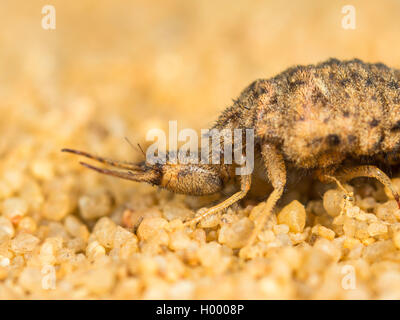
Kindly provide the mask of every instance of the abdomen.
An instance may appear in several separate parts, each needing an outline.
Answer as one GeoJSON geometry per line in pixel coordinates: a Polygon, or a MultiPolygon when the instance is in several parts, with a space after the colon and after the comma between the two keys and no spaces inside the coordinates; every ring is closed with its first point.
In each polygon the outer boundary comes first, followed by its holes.
{"type": "Polygon", "coordinates": [[[400,147],[400,74],[398,70],[388,68],[382,65],[365,64],[358,60],[342,62],[331,60],[316,66],[295,67],[270,80],[276,93],[270,95],[269,103],[259,109],[263,115],[257,119],[256,132],[261,133],[265,139],[278,142],[286,159],[294,163],[299,167],[307,168],[328,166],[344,160],[347,157],[374,156],[380,154],[395,154],[400,147]]]}

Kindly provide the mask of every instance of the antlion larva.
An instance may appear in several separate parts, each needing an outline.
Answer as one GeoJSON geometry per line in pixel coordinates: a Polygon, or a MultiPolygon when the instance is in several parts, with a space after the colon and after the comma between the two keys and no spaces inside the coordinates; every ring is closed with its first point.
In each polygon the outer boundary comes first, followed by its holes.
{"type": "MultiPolygon", "coordinates": [[[[270,79],[259,79],[250,84],[240,95],[220,116],[213,127],[215,129],[254,129],[254,151],[260,154],[273,190],[266,201],[248,245],[253,243],[271,212],[283,193],[287,178],[287,169],[295,168],[312,170],[321,181],[341,183],[357,177],[374,177],[389,188],[400,207],[399,197],[386,174],[376,167],[377,161],[392,164],[400,163],[400,71],[381,64],[369,64],[359,60],[343,61],[331,59],[320,64],[293,67],[270,79]]],[[[62,150],[81,155],[123,170],[119,171],[100,168],[84,163],[83,165],[98,172],[130,180],[150,183],[178,193],[197,195],[217,193],[231,180],[239,180],[240,190],[221,203],[210,208],[186,224],[196,223],[205,217],[226,208],[244,197],[250,189],[251,181],[251,174],[235,176],[234,164],[194,164],[170,163],[170,162],[151,164],[147,162],[133,163],[110,160],[83,152],[70,149],[62,150]]]]}

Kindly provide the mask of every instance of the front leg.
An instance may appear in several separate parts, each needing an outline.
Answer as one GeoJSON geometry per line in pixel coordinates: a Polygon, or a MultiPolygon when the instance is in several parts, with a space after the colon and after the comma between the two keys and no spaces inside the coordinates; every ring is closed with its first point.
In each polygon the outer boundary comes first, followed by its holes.
{"type": "Polygon", "coordinates": [[[243,249],[250,247],[254,242],[260,232],[263,228],[267,219],[272,212],[277,202],[281,197],[283,193],[286,182],[286,168],[284,160],[282,155],[278,149],[274,145],[268,144],[263,144],[261,152],[262,152],[262,156],[267,172],[268,177],[274,189],[267,199],[267,201],[259,205],[260,207],[258,208],[260,212],[255,222],[255,227],[247,245],[243,249]]]}
{"type": "Polygon", "coordinates": [[[342,181],[348,181],[358,177],[364,177],[375,178],[390,190],[400,209],[400,198],[391,181],[389,177],[385,173],[375,166],[371,165],[363,165],[361,166],[351,167],[347,167],[343,169],[336,173],[336,176],[342,181]]]}
{"type": "Polygon", "coordinates": [[[196,224],[202,220],[203,219],[209,216],[225,209],[243,198],[247,194],[250,189],[251,183],[251,175],[244,175],[240,177],[241,185],[241,190],[234,194],[230,197],[217,205],[214,206],[208,209],[203,213],[196,217],[186,222],[185,221],[185,225],[192,225],[196,224]]]}
{"type": "MultiPolygon", "coordinates": [[[[391,181],[389,177],[385,173],[375,166],[371,165],[362,165],[360,166],[348,166],[341,169],[337,170],[337,167],[334,167],[326,169],[321,169],[316,171],[316,175],[321,182],[335,182],[340,189],[345,193],[345,206],[347,201],[354,201],[353,193],[348,191],[343,187],[342,183],[346,182],[359,177],[364,177],[375,178],[390,190],[400,209],[400,198],[391,181]]],[[[342,212],[344,209],[342,207],[342,212]]]]}
{"type": "Polygon", "coordinates": [[[342,184],[334,175],[337,169],[337,166],[333,166],[335,167],[330,167],[326,168],[318,169],[315,171],[315,175],[318,180],[323,183],[335,183],[341,191],[342,190],[346,195],[351,194],[345,188],[342,184]]]}

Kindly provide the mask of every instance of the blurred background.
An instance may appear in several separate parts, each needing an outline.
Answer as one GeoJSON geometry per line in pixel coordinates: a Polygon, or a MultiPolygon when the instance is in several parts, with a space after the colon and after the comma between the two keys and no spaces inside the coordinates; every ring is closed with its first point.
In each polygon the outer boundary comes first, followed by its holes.
{"type": "Polygon", "coordinates": [[[152,1],[75,1],[1,0],[0,5],[0,111],[0,155],[22,143],[33,147],[39,157],[59,150],[60,147],[71,146],[126,158],[136,156],[124,139],[125,135],[135,144],[144,141],[146,132],[152,128],[168,129],[168,120],[178,120],[178,129],[189,127],[196,129],[209,127],[219,114],[244,87],[257,78],[268,78],[295,64],[317,63],[331,57],[342,59],[358,58],[371,62],[381,61],[393,67],[400,67],[399,53],[400,2],[395,0],[372,1],[320,1],[316,0],[288,1],[203,0],[199,1],[168,0],[152,1]],[[49,4],[56,8],[56,30],[42,29],[42,7],[49,4]],[[349,4],[356,8],[356,28],[347,30],[342,27],[342,7],[349,4]]]}
{"type": "MultiPolygon", "coordinates": [[[[307,203],[306,209],[298,202],[293,201],[302,227],[288,234],[289,227],[271,218],[259,247],[270,255],[263,263],[258,260],[241,261],[236,255],[253,223],[246,217],[259,200],[228,210],[226,221],[245,221],[245,227],[225,226],[218,229],[218,216],[213,227],[198,228],[189,236],[179,230],[167,233],[164,229],[191,217],[198,208],[207,207],[221,195],[199,198],[173,195],[153,187],[101,175],[81,167],[77,158],[59,151],[65,146],[119,159],[136,161],[144,155],[133,149],[123,138],[146,147],[145,134],[152,128],[167,129],[169,120],[178,120],[178,129],[191,128],[198,130],[211,126],[221,111],[230,105],[245,87],[257,78],[269,78],[296,64],[318,63],[332,57],[343,59],[357,58],[370,62],[382,62],[392,67],[400,68],[400,0],[348,0],[344,1],[296,0],[267,1],[255,0],[174,0],[130,1],[0,0],[0,299],[20,297],[86,298],[101,297],[132,298],[223,298],[227,299],[246,298],[399,298],[400,278],[400,229],[388,229],[386,225],[348,219],[348,229],[333,225],[333,217],[326,213],[322,203],[323,189],[319,187],[316,201],[299,197],[304,183],[286,197],[307,203]],[[357,290],[342,289],[342,260],[357,260],[357,290]],[[56,265],[57,290],[43,290],[41,266],[48,263],[56,265]],[[47,4],[55,8],[55,30],[42,28],[43,8],[47,4]],[[341,12],[347,4],[355,8],[355,29],[344,29],[350,12],[341,12]],[[343,232],[348,232],[348,242],[342,246],[343,232]],[[387,254],[391,256],[379,265],[374,264],[387,254]]],[[[361,207],[370,213],[375,206],[381,221],[393,223],[400,221],[397,211],[387,199],[383,189],[367,185],[356,194],[365,199],[361,207]]],[[[330,194],[338,198],[324,197],[324,206],[344,197],[333,190],[330,194]]],[[[264,187],[261,194],[264,198],[268,193],[264,187]]]]}

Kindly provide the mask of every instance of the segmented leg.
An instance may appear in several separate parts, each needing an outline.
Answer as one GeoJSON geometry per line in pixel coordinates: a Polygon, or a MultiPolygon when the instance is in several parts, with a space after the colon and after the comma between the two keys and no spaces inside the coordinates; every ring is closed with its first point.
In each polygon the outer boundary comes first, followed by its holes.
{"type": "Polygon", "coordinates": [[[335,174],[340,180],[345,182],[358,177],[368,177],[376,179],[389,189],[392,193],[394,198],[397,202],[400,209],[400,198],[398,194],[394,188],[392,183],[389,177],[382,171],[378,168],[374,166],[370,165],[365,165],[361,166],[346,168],[341,170],[335,174]]]}
{"type": "Polygon", "coordinates": [[[316,175],[322,183],[335,182],[339,189],[343,191],[344,193],[343,203],[341,205],[341,210],[339,215],[342,216],[352,204],[354,201],[354,196],[353,192],[346,190],[340,181],[332,175],[336,169],[337,168],[332,168],[327,170],[323,169],[317,170],[316,175]]]}
{"type": "Polygon", "coordinates": [[[323,183],[327,183],[336,182],[336,181],[332,179],[338,167],[336,166],[330,166],[330,167],[318,169],[316,169],[314,173],[316,178],[321,182],[323,183]]]}
{"type": "Polygon", "coordinates": [[[283,193],[286,182],[286,168],[285,163],[283,157],[276,147],[265,143],[262,147],[262,155],[267,172],[268,177],[274,189],[264,204],[260,209],[260,213],[255,223],[255,227],[247,245],[247,247],[251,246],[264,226],[268,217],[270,216],[277,202],[281,197],[283,193]]]}
{"type": "Polygon", "coordinates": [[[321,169],[316,170],[315,174],[318,179],[323,183],[327,183],[334,182],[338,187],[340,189],[346,194],[349,194],[349,192],[347,191],[339,180],[333,176],[333,175],[336,170],[336,168],[332,167],[331,168],[327,168],[321,169]]]}
{"type": "Polygon", "coordinates": [[[209,216],[227,208],[238,201],[242,199],[248,192],[250,188],[251,184],[251,175],[245,175],[241,176],[241,190],[219,204],[208,209],[205,212],[189,221],[185,222],[185,225],[192,225],[197,223],[208,216],[209,216]]]}

